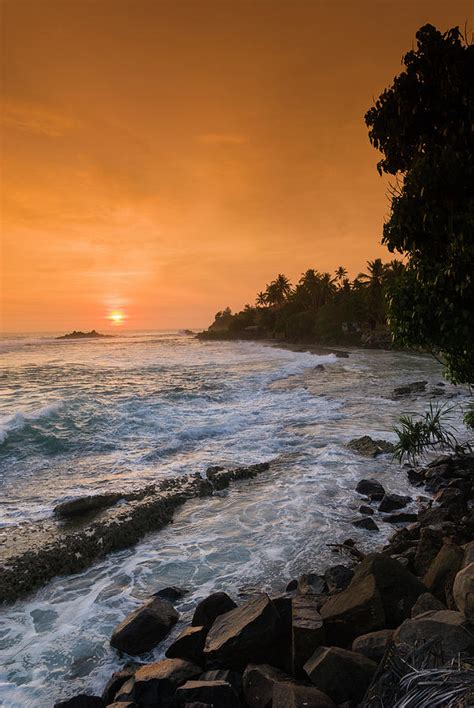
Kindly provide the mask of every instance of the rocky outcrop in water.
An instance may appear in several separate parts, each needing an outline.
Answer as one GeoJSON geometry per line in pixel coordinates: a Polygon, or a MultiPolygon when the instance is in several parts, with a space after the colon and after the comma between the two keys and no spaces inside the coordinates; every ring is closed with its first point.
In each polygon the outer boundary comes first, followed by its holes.
{"type": "MultiPolygon", "coordinates": [[[[147,533],[158,530],[171,521],[176,510],[189,499],[210,496],[216,491],[227,488],[231,482],[253,478],[269,469],[269,462],[229,469],[225,468],[210,468],[205,479],[198,474],[169,479],[129,494],[110,494],[84,498],[66,504],[66,518],[75,520],[74,524],[65,524],[50,520],[36,524],[26,524],[16,529],[14,535],[10,529],[0,533],[0,602],[11,602],[43,585],[55,576],[78,572],[109,553],[131,546],[137,542],[147,533]],[[125,499],[127,503],[116,505],[117,499],[125,499]],[[96,514],[92,520],[88,517],[92,513],[96,514]]],[[[64,517],[64,507],[58,516],[64,517]]]]}
{"type": "Polygon", "coordinates": [[[373,439],[367,435],[361,436],[363,437],[352,439],[347,445],[350,449],[366,457],[376,458],[378,455],[392,453],[395,449],[393,444],[382,439],[373,439]]]}

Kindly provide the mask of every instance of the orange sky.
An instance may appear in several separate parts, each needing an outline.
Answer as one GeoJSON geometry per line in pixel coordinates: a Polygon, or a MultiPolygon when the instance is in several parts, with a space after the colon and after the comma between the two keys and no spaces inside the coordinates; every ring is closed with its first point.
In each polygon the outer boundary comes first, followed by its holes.
{"type": "Polygon", "coordinates": [[[1,329],[5,331],[63,330],[108,327],[107,313],[117,308],[127,313],[127,328],[204,327],[220,307],[239,308],[281,270],[294,281],[308,266],[330,271],[343,263],[354,276],[369,258],[386,255],[378,242],[388,206],[385,183],[376,173],[377,154],[369,145],[363,117],[367,108],[400,69],[401,54],[411,47],[416,29],[428,21],[442,29],[472,21],[471,1],[369,1],[231,0],[2,0],[2,176],[1,329]]]}

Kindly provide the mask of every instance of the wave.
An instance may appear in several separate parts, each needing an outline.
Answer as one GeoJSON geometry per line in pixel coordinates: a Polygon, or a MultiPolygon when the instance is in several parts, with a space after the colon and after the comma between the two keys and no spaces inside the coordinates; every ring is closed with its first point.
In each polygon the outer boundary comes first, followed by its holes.
{"type": "Polygon", "coordinates": [[[0,445],[4,443],[11,434],[18,432],[31,423],[56,414],[64,405],[62,401],[56,401],[31,411],[16,411],[13,415],[0,418],[0,445]]]}

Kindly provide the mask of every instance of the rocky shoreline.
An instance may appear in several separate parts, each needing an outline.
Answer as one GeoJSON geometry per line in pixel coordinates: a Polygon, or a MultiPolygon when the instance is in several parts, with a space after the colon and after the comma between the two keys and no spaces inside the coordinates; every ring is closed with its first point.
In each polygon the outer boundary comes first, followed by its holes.
{"type": "MultiPolygon", "coordinates": [[[[417,706],[439,705],[469,707],[474,701],[474,455],[442,456],[423,468],[405,467],[409,484],[434,496],[420,495],[415,521],[398,529],[381,552],[363,554],[350,538],[333,549],[345,559],[321,573],[310,572],[290,581],[283,579],[281,594],[256,593],[240,605],[223,592],[211,594],[196,606],[191,622],[166,648],[165,659],[148,665],[140,662],[140,655],[163,643],[180,616],[172,604],[185,592],[178,588],[164,588],[121,622],[112,633],[111,644],[123,657],[125,667],[110,678],[101,696],[78,696],[56,704],[56,708],[139,708],[147,706],[213,708],[343,708],[395,706],[410,692],[419,699],[417,706]],[[431,672],[431,681],[420,686],[419,672],[431,672]],[[444,690],[450,701],[439,702],[444,690]]],[[[377,480],[360,480],[355,493],[360,494],[362,519],[404,507],[411,498],[388,493],[377,480]]],[[[229,471],[211,468],[203,485],[227,485],[229,471]]]]}

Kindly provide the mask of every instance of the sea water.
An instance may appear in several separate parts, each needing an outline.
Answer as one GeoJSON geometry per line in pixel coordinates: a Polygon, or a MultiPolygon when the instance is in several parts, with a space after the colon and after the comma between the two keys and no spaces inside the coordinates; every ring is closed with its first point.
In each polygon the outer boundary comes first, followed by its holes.
{"type": "MultiPolygon", "coordinates": [[[[431,397],[456,403],[452,424],[458,428],[465,391],[442,383],[440,364],[427,355],[392,352],[351,350],[348,358],[291,351],[253,342],[204,342],[176,331],[124,334],[110,339],[66,340],[32,335],[0,338],[0,524],[14,531],[17,523],[48,518],[57,503],[83,495],[140,488],[169,476],[204,472],[209,465],[242,465],[271,460],[270,471],[207,499],[190,500],[176,514],[172,525],[144,538],[137,546],[114,554],[75,575],[57,578],[30,596],[0,610],[0,702],[7,707],[46,707],[78,692],[100,693],[109,675],[125,663],[108,644],[113,627],[154,591],[173,583],[190,591],[176,607],[188,622],[196,602],[214,590],[224,590],[238,599],[258,588],[277,593],[299,572],[319,571],[342,560],[327,545],[352,537],[363,548],[382,545],[394,527],[381,522],[379,534],[352,527],[361,500],[353,490],[359,478],[375,476],[391,491],[407,493],[406,474],[389,455],[367,460],[346,449],[349,439],[366,434],[394,441],[393,426],[402,411],[424,411],[431,397]],[[416,380],[428,380],[427,393],[416,398],[392,399],[393,388],[416,380]]],[[[158,658],[182,626],[181,622],[163,645],[141,659],[149,661],[158,658]]]]}

